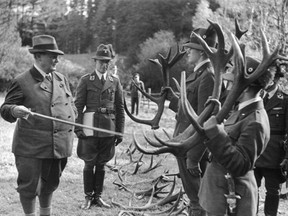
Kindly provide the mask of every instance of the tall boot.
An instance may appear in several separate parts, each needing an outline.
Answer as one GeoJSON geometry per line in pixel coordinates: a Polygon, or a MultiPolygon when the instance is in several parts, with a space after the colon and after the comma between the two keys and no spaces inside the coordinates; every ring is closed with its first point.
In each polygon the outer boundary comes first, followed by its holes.
{"type": "Polygon", "coordinates": [[[276,216],[278,211],[279,201],[279,195],[270,194],[266,194],[264,209],[265,216],[276,216]]]}
{"type": "Polygon", "coordinates": [[[95,174],[94,185],[94,197],[93,204],[98,205],[96,206],[107,208],[111,208],[111,206],[102,200],[101,195],[102,195],[104,180],[105,174],[104,165],[99,171],[98,169],[99,167],[97,166],[95,174]]]}
{"type": "Polygon", "coordinates": [[[94,179],[94,175],[93,170],[85,170],[84,169],[83,174],[84,192],[86,196],[85,195],[85,200],[83,204],[81,205],[81,209],[85,210],[90,209],[91,205],[92,205],[93,197],[93,191],[94,179]]]}

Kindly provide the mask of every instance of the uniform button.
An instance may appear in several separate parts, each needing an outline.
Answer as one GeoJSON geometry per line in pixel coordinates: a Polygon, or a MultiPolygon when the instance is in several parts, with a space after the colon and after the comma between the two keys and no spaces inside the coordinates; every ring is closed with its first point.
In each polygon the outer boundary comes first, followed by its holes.
{"type": "Polygon", "coordinates": [[[71,129],[67,132],[72,132],[72,129],[71,129]]]}
{"type": "Polygon", "coordinates": [[[69,103],[65,103],[66,107],[68,104],[69,103]]]}
{"type": "Polygon", "coordinates": [[[55,105],[56,104],[52,104],[51,107],[54,107],[55,105]]]}
{"type": "Polygon", "coordinates": [[[54,129],[54,133],[57,133],[58,132],[57,128],[55,131],[54,129]]]}
{"type": "Polygon", "coordinates": [[[58,86],[61,88],[65,87],[64,86],[62,83],[58,86]]]}
{"type": "Polygon", "coordinates": [[[68,116],[68,118],[71,118],[71,116],[68,116]]]}

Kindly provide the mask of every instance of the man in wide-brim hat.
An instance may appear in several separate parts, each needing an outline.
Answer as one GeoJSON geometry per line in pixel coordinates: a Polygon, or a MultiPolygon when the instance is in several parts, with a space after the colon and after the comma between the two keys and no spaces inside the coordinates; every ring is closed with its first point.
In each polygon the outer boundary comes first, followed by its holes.
{"type": "MultiPolygon", "coordinates": [[[[202,46],[198,41],[194,33],[198,34],[207,44],[211,49],[215,49],[217,42],[217,36],[215,31],[211,25],[207,29],[201,28],[196,29],[191,33],[190,40],[182,45],[186,49],[187,55],[187,63],[194,66],[193,72],[187,77],[186,82],[187,99],[197,114],[198,116],[203,111],[207,100],[212,94],[214,83],[214,72],[211,63],[202,46]]],[[[184,189],[190,200],[190,210],[189,214],[198,216],[205,215],[205,213],[202,209],[199,203],[198,193],[201,175],[205,170],[208,154],[204,154],[199,167],[199,159],[195,160],[195,151],[193,150],[187,152],[186,163],[187,168],[189,171],[187,178],[190,182],[183,182],[184,189]]],[[[168,98],[171,102],[169,108],[176,112],[177,112],[176,119],[177,120],[174,132],[174,136],[176,136],[184,131],[190,124],[190,122],[181,109],[178,112],[179,102],[179,98],[174,94],[168,93],[168,98]]]]}
{"type": "Polygon", "coordinates": [[[67,157],[71,156],[72,152],[73,134],[73,126],[56,122],[31,115],[30,110],[43,115],[56,117],[63,120],[74,122],[77,112],[73,102],[73,98],[69,86],[68,80],[60,73],[56,71],[56,65],[58,62],[58,56],[65,54],[58,47],[54,37],[47,35],[39,35],[32,38],[33,48],[29,49],[30,53],[34,55],[35,62],[32,68],[28,71],[22,73],[13,80],[1,109],[1,114],[4,119],[9,122],[13,122],[17,121],[13,137],[12,150],[15,156],[16,165],[18,173],[17,183],[18,185],[17,189],[25,215],[34,216],[36,215],[35,207],[36,197],[39,197],[40,215],[51,215],[51,205],[53,192],[57,189],[60,179],[59,179],[67,163],[67,157]]]}

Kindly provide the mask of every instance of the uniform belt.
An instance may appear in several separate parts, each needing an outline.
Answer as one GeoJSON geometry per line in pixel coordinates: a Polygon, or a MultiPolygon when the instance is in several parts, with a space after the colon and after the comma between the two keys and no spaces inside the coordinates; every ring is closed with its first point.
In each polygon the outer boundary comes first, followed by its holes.
{"type": "Polygon", "coordinates": [[[271,131],[271,135],[284,135],[287,134],[283,131],[271,131]]]}
{"type": "Polygon", "coordinates": [[[114,110],[106,108],[100,107],[101,108],[97,108],[97,112],[103,114],[113,114],[116,112],[114,110]]]}

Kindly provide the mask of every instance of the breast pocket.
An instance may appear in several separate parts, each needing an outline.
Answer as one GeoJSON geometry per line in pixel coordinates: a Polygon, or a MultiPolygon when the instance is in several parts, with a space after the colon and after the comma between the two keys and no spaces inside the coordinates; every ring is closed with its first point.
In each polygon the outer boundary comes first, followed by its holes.
{"type": "Polygon", "coordinates": [[[101,90],[96,88],[87,88],[87,101],[91,101],[89,102],[99,100],[99,95],[101,94],[101,90]]]}
{"type": "Polygon", "coordinates": [[[269,116],[270,126],[271,130],[275,130],[284,131],[285,129],[285,112],[283,108],[281,107],[275,107],[269,112],[269,116]]]}

